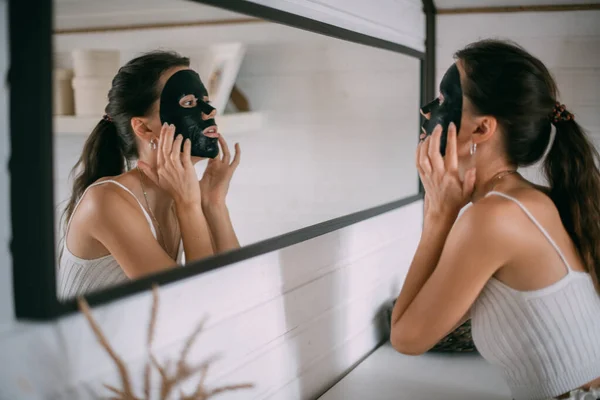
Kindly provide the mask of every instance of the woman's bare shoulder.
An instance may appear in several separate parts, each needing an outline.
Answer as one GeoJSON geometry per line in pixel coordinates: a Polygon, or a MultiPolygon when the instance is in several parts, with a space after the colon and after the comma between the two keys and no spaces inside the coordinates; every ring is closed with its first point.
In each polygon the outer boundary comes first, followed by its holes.
{"type": "Polygon", "coordinates": [[[543,218],[552,217],[557,213],[554,203],[546,193],[533,186],[531,187],[521,187],[508,190],[497,191],[511,197],[508,198],[498,195],[491,194],[481,199],[475,203],[464,212],[466,218],[468,218],[473,229],[478,230],[485,229],[492,232],[503,235],[509,235],[515,238],[519,237],[522,232],[521,227],[525,224],[529,225],[531,223],[529,218],[521,207],[521,205],[525,207],[534,216],[543,218]],[[519,204],[512,199],[518,200],[519,204]]]}
{"type": "Polygon", "coordinates": [[[90,187],[85,195],[81,200],[77,210],[78,218],[80,221],[93,222],[103,221],[107,218],[120,218],[130,214],[132,208],[139,207],[136,200],[133,195],[123,188],[124,187],[131,191],[131,178],[126,176],[126,173],[115,177],[102,178],[95,183],[94,186],[90,187]],[[102,181],[107,183],[100,184],[102,181]],[[118,184],[112,183],[117,182],[118,184]]]}

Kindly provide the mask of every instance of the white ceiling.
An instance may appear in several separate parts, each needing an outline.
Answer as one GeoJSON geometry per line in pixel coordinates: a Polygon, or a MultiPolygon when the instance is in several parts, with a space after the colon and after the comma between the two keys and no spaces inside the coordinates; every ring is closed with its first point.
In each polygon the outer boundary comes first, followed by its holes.
{"type": "Polygon", "coordinates": [[[214,20],[228,20],[249,18],[248,16],[186,0],[59,0],[54,0],[54,27],[59,30],[68,29],[136,25],[195,22],[214,20]]]}
{"type": "MultiPolygon", "coordinates": [[[[196,22],[212,20],[232,20],[249,18],[244,15],[205,5],[188,0],[54,0],[54,7],[55,29],[59,30],[113,26],[118,26],[196,22]]],[[[600,0],[433,0],[438,9],[445,9],[473,7],[522,6],[538,5],[591,4],[589,3],[600,4],[600,0]]]]}
{"type": "Polygon", "coordinates": [[[510,6],[529,6],[552,5],[566,5],[589,4],[591,3],[596,4],[600,4],[600,0],[434,0],[434,3],[437,9],[462,8],[497,7],[510,6]]]}

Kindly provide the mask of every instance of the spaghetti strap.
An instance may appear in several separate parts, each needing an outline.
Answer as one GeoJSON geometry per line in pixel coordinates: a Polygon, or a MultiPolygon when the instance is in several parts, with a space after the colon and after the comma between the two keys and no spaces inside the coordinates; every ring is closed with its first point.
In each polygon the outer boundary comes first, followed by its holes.
{"type": "MultiPolygon", "coordinates": [[[[103,180],[105,181],[96,182],[92,184],[85,190],[75,206],[72,213],[67,225],[65,233],[65,238],[67,236],[73,216],[74,216],[77,209],[83,198],[89,189],[93,187],[108,183],[112,183],[118,186],[124,190],[132,196],[136,201],[140,207],[150,227],[152,233],[155,239],[157,238],[157,234],[154,226],[150,217],[148,213],[141,203],[137,198],[133,192],[122,184],[114,180],[103,180]]],[[[66,239],[65,244],[66,246],[66,239]]]]}
{"type": "Polygon", "coordinates": [[[546,230],[537,220],[523,204],[517,199],[501,192],[496,191],[492,191],[488,193],[487,192],[486,197],[490,195],[497,195],[501,197],[505,198],[517,204],[541,232],[556,251],[567,268],[567,273],[571,273],[572,269],[558,246],[554,241],[546,230]]]}

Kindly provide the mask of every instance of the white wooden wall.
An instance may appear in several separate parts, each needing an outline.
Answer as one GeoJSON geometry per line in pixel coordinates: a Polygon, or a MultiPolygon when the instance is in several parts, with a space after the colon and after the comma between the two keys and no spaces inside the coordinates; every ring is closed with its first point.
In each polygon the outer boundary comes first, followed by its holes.
{"type": "Polygon", "coordinates": [[[186,0],[105,0],[101,2],[86,0],[54,0],[55,21],[54,29],[61,30],[114,26],[123,26],[157,24],[193,23],[208,21],[246,19],[248,16],[186,0]]]}
{"type": "MultiPolygon", "coordinates": [[[[560,99],[576,116],[577,121],[585,128],[600,149],[600,96],[600,23],[600,11],[574,11],[568,12],[517,13],[504,14],[444,15],[438,16],[437,35],[437,76],[438,84],[446,70],[453,61],[452,56],[455,51],[474,41],[485,38],[502,38],[515,41],[544,62],[556,79],[560,93],[560,99]],[[469,29],[458,29],[467,25],[469,29]]],[[[538,165],[523,171],[528,177],[538,182],[543,182],[538,165]]]]}
{"type": "MultiPolygon", "coordinates": [[[[249,0],[255,3],[265,5],[369,35],[405,45],[424,52],[425,24],[421,0],[378,0],[376,5],[364,0],[249,0]]],[[[87,0],[55,0],[56,8],[56,21],[55,28],[60,30],[109,26],[125,26],[133,24],[191,23],[204,21],[246,19],[248,16],[184,0],[106,0],[100,3],[87,0]]]]}
{"type": "MultiPolygon", "coordinates": [[[[417,50],[424,51],[425,23],[421,0],[377,0],[376,4],[363,0],[249,0],[249,1],[313,19],[350,30],[404,45],[417,50]]],[[[185,23],[215,20],[232,20],[249,17],[247,16],[184,0],[106,0],[100,3],[88,0],[55,0],[56,8],[56,21],[55,28],[59,30],[108,26],[125,26],[134,24],[185,23]]]]}
{"type": "Polygon", "coordinates": [[[590,4],[599,3],[599,0],[567,0],[569,1],[561,0],[477,0],[476,2],[472,0],[435,0],[435,4],[438,9],[445,9],[469,7],[486,7],[533,6],[558,5],[562,5],[567,4],[571,5],[580,4],[590,4]]]}
{"type": "MultiPolygon", "coordinates": [[[[417,244],[420,234],[422,204],[419,202],[304,243],[170,285],[162,289],[155,349],[160,357],[177,357],[185,337],[204,316],[209,316],[209,323],[194,348],[190,361],[199,362],[215,354],[222,356],[210,372],[208,383],[212,385],[250,381],[257,385],[252,391],[222,395],[222,399],[278,399],[287,400],[312,398],[326,389],[339,377],[382,339],[380,306],[397,294],[417,244]]],[[[114,367],[96,342],[83,318],[77,315],[46,324],[16,324],[0,336],[0,399],[88,399],[90,387],[101,392],[100,383],[118,384],[114,367]]],[[[148,292],[100,308],[94,312],[115,349],[128,363],[136,384],[140,384],[146,326],[148,321],[150,297],[148,292]]]]}
{"type": "Polygon", "coordinates": [[[252,2],[268,6],[292,13],[309,17],[313,19],[404,45],[424,52],[425,26],[425,17],[422,11],[422,0],[379,0],[375,1],[355,0],[251,0],[252,2]]]}
{"type": "MultiPolygon", "coordinates": [[[[416,203],[406,207],[295,246],[167,286],[161,290],[160,318],[155,348],[160,357],[176,357],[185,337],[203,316],[209,315],[209,324],[192,352],[191,361],[199,361],[215,353],[222,356],[209,375],[208,384],[254,382],[257,387],[251,391],[222,395],[222,399],[310,399],[326,389],[345,371],[372,349],[381,339],[379,308],[397,294],[420,235],[422,204],[416,203]]],[[[82,317],[76,314],[47,324],[16,322],[10,315],[0,315],[4,318],[0,335],[0,399],[90,399],[90,390],[101,390],[101,382],[117,383],[115,368],[99,347],[82,317]]],[[[100,307],[94,313],[119,354],[124,358],[139,385],[144,352],[143,345],[148,318],[149,292],[100,307]]],[[[391,38],[387,16],[400,15],[405,3],[388,3],[386,12],[366,13],[359,2],[351,2],[333,14],[335,20],[352,29],[368,29],[374,36],[391,38]],[[363,13],[364,24],[357,22],[363,13]]],[[[0,310],[12,310],[9,243],[8,178],[5,172],[0,172],[0,225],[4,231],[3,248],[0,252],[0,310]]],[[[315,3],[306,1],[298,12],[308,16],[315,3]]],[[[0,37],[0,52],[7,52],[7,37],[0,37]]],[[[0,159],[5,166],[8,159],[7,150],[0,150],[0,159]]],[[[3,126],[0,137],[3,142],[8,142],[8,132],[3,126]]],[[[0,18],[6,19],[5,2],[0,4],[0,18]]],[[[6,116],[6,104],[0,104],[1,117],[6,116]]],[[[412,137],[408,146],[415,146],[412,137]]],[[[0,95],[7,96],[4,88],[0,95]]]]}

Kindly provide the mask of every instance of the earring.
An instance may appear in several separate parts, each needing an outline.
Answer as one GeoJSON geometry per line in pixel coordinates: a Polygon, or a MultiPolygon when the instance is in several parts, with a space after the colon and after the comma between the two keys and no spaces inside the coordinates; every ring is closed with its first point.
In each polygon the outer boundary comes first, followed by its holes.
{"type": "Polygon", "coordinates": [[[470,148],[470,154],[471,156],[475,154],[476,152],[477,147],[476,143],[473,143],[470,148]]]}
{"type": "Polygon", "coordinates": [[[153,138],[152,138],[149,143],[151,150],[156,150],[157,148],[157,143],[155,139],[153,138]]]}

